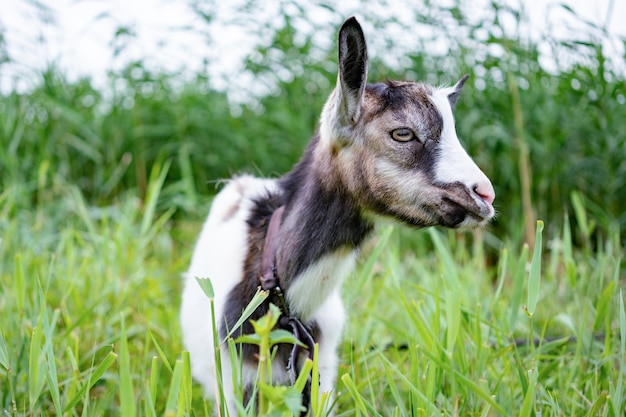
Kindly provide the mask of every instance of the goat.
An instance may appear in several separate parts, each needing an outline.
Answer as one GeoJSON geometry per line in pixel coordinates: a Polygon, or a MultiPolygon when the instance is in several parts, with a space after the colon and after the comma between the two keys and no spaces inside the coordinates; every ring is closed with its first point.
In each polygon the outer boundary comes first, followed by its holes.
{"type": "MultiPolygon", "coordinates": [[[[468,155],[457,139],[452,111],[468,75],[451,87],[437,88],[414,82],[389,81],[385,83],[367,84],[368,59],[365,39],[359,22],[353,17],[344,22],[338,36],[338,76],[336,86],[323,108],[318,134],[310,141],[301,160],[281,179],[261,179],[244,175],[232,179],[215,198],[195,248],[182,296],[181,319],[184,343],[190,353],[192,374],[203,386],[208,397],[215,395],[215,367],[209,303],[194,277],[209,277],[213,283],[220,340],[233,327],[261,284],[269,223],[279,209],[281,214],[269,256],[273,258],[276,284],[281,288],[291,315],[308,328],[319,347],[320,392],[332,391],[335,382],[338,363],[337,348],[345,321],[345,313],[340,296],[340,286],[354,266],[360,248],[373,231],[375,222],[380,218],[392,218],[417,229],[437,225],[452,228],[471,228],[485,225],[494,215],[493,203],[495,192],[489,180],[468,155]]],[[[254,347],[245,345],[240,348],[245,392],[249,393],[255,378],[257,366],[254,347]]],[[[273,378],[276,383],[287,384],[290,379],[286,370],[288,349],[279,351],[273,363],[273,378]]],[[[229,359],[223,359],[224,388],[230,414],[236,415],[229,359]]],[[[267,312],[270,303],[266,300],[250,318],[257,319],[267,312]]],[[[242,334],[252,333],[251,323],[245,322],[241,329],[242,334]]],[[[228,358],[228,348],[222,346],[222,358],[228,358]]]]}

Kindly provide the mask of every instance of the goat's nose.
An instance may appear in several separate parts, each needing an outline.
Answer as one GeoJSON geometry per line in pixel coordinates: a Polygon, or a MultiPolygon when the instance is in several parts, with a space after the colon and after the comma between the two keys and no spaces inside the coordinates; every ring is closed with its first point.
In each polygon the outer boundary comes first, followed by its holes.
{"type": "Polygon", "coordinates": [[[481,182],[474,185],[473,190],[480,198],[490,205],[492,204],[495,199],[495,191],[492,185],[489,181],[484,181],[486,182],[481,182]]]}

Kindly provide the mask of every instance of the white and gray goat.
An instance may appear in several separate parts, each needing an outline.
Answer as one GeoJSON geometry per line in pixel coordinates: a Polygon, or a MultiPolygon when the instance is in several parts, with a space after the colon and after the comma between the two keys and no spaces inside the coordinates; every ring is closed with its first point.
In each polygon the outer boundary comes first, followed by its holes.
{"type": "MultiPolygon", "coordinates": [[[[338,43],[338,78],[336,87],[323,108],[318,134],[311,140],[302,158],[289,173],[278,179],[262,179],[242,175],[231,180],[215,198],[195,248],[182,296],[181,321],[185,347],[190,351],[193,377],[203,385],[207,396],[215,397],[215,369],[210,304],[194,277],[209,277],[213,283],[220,340],[232,328],[262,283],[264,258],[271,258],[274,286],[279,286],[290,314],[319,345],[320,392],[332,391],[335,382],[338,363],[337,350],[345,320],[340,291],[344,279],[353,268],[360,248],[373,231],[377,218],[391,218],[416,228],[438,225],[451,228],[470,228],[485,225],[494,215],[494,190],[489,180],[468,155],[457,138],[452,110],[467,76],[451,87],[437,88],[416,82],[394,81],[367,85],[368,57],[363,31],[355,18],[350,18],[340,28],[338,43]],[[266,237],[271,220],[279,210],[271,241],[266,237]]],[[[243,388],[249,393],[257,372],[257,350],[245,344],[240,350],[243,388]]],[[[290,347],[280,348],[273,363],[273,377],[276,383],[289,383],[290,347]]],[[[224,387],[230,413],[236,416],[228,348],[222,345],[224,387]]],[[[269,299],[250,317],[256,320],[268,311],[269,299]]],[[[240,330],[243,334],[253,332],[247,321],[240,330]]]]}

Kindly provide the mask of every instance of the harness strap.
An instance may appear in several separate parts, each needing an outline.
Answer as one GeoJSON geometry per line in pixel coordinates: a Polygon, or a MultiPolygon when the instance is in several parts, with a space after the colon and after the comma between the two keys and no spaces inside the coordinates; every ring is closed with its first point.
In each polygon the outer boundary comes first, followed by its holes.
{"type": "Polygon", "coordinates": [[[262,274],[260,280],[262,290],[272,290],[278,287],[279,289],[279,284],[276,272],[275,260],[277,244],[277,237],[282,220],[282,216],[284,211],[284,206],[280,206],[271,216],[265,239],[265,244],[262,261],[262,274]]]}
{"type": "MultiPolygon", "coordinates": [[[[313,357],[315,341],[308,328],[297,318],[283,316],[280,320],[281,327],[286,328],[290,328],[296,339],[305,344],[308,351],[308,355],[309,359],[313,360],[313,357]]],[[[301,349],[299,345],[294,344],[289,359],[286,369],[290,379],[290,383],[294,385],[297,379],[297,360],[301,349]]],[[[311,387],[311,376],[309,373],[302,395],[303,406],[308,410],[310,405],[311,387]]],[[[303,411],[303,415],[307,414],[303,411]]]]}
{"type": "MultiPolygon", "coordinates": [[[[284,210],[284,206],[280,206],[271,216],[266,235],[262,260],[261,269],[262,273],[260,279],[261,288],[266,291],[270,291],[271,301],[280,308],[282,316],[278,324],[283,328],[292,332],[297,340],[303,343],[308,351],[308,357],[313,360],[315,342],[310,330],[301,320],[291,315],[277,276],[276,265],[276,260],[277,238],[281,223],[284,210]]],[[[287,366],[287,371],[291,384],[294,385],[297,379],[297,360],[301,349],[299,345],[294,344],[289,359],[287,366]]],[[[303,406],[308,410],[310,404],[311,384],[311,376],[309,375],[307,382],[303,391],[303,406]]]]}

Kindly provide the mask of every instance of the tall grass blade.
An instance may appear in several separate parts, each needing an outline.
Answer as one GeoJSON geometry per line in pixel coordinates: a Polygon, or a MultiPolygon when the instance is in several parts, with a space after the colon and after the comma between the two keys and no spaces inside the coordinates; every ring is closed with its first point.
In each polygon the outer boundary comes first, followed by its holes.
{"type": "Polygon", "coordinates": [[[522,251],[513,276],[514,284],[513,290],[511,295],[509,325],[510,329],[515,329],[515,326],[522,302],[523,290],[525,281],[526,269],[528,258],[529,248],[527,244],[523,244],[522,251]]]}
{"type": "MultiPolygon", "coordinates": [[[[621,355],[622,365],[626,365],[626,310],[624,307],[624,294],[623,290],[620,290],[619,295],[619,324],[620,346],[620,351],[621,355]]],[[[626,367],[621,368],[626,370],[626,367]]]]}
{"type": "MultiPolygon", "coordinates": [[[[597,397],[590,408],[588,413],[585,415],[588,417],[595,417],[602,414],[601,410],[605,405],[607,401],[608,397],[608,393],[606,391],[602,391],[597,397]]],[[[619,416],[619,412],[615,412],[615,417],[619,416]]]]}
{"type": "MultiPolygon", "coordinates": [[[[516,80],[516,75],[510,67],[505,67],[506,77],[513,113],[514,141],[518,152],[517,165],[521,189],[523,221],[525,233],[525,242],[533,246],[532,226],[536,219],[534,207],[532,200],[532,166],[530,162],[528,136],[524,121],[525,113],[521,98],[519,85],[516,80]]],[[[509,55],[513,52],[510,49],[511,44],[507,43],[506,48],[509,55]]]]}
{"type": "Polygon", "coordinates": [[[55,310],[52,319],[48,320],[47,310],[43,309],[43,324],[46,341],[44,348],[46,359],[46,379],[50,394],[56,414],[61,416],[62,412],[60,388],[58,381],[58,377],[53,340],[55,324],[57,321],[60,313],[59,310],[55,310]]]}
{"type": "Polygon", "coordinates": [[[79,188],[75,186],[71,186],[69,190],[70,195],[72,202],[73,208],[78,216],[82,221],[84,225],[87,229],[88,233],[92,238],[96,238],[98,235],[96,225],[89,212],[87,204],[79,188]]]}
{"type": "Polygon", "coordinates": [[[429,413],[433,413],[437,411],[437,406],[415,386],[413,381],[409,380],[409,378],[398,367],[394,365],[386,358],[382,352],[377,352],[380,358],[384,365],[387,372],[390,370],[399,378],[403,381],[410,390],[412,395],[418,398],[422,402],[422,406],[427,409],[429,413]]]}
{"type": "Polygon", "coordinates": [[[519,415],[519,417],[530,417],[533,411],[536,395],[536,388],[537,384],[538,372],[535,368],[528,370],[528,385],[519,415]]]}
{"type": "Polygon", "coordinates": [[[444,292],[445,296],[446,319],[447,323],[446,336],[446,346],[447,354],[451,356],[453,353],[461,325],[461,301],[459,291],[453,288],[451,289],[446,288],[444,292]]]}
{"type": "Polygon", "coordinates": [[[301,393],[302,393],[305,387],[308,380],[310,374],[313,368],[313,361],[307,358],[303,364],[294,386],[295,389],[301,393]]]}
{"type": "MultiPolygon", "coordinates": [[[[239,360],[239,356],[237,348],[237,343],[231,338],[227,340],[232,379],[234,388],[235,402],[241,414],[246,414],[243,407],[244,401],[244,388],[241,380],[241,376],[243,372],[243,364],[241,360],[239,360]]],[[[221,387],[222,381],[222,375],[221,368],[220,366],[218,376],[218,382],[221,387]]],[[[248,406],[251,411],[256,406],[256,402],[251,401],[248,406]]],[[[252,398],[256,396],[256,385],[253,388],[252,398]]],[[[224,404],[225,398],[221,397],[220,400],[220,404],[224,404]]]]}
{"type": "Polygon", "coordinates": [[[359,392],[354,382],[349,374],[344,374],[341,379],[355,403],[356,408],[355,411],[355,416],[359,416],[361,415],[382,417],[376,410],[359,392]]]}
{"type": "Polygon", "coordinates": [[[506,248],[502,249],[500,258],[498,264],[498,278],[496,287],[496,291],[494,293],[494,300],[499,300],[505,282],[506,276],[508,269],[508,258],[509,252],[506,248]]]}
{"type": "Polygon", "coordinates": [[[119,388],[120,392],[120,407],[122,417],[134,417],[136,413],[136,407],[134,399],[134,389],[132,379],[132,372],[130,362],[130,355],[128,345],[127,335],[124,317],[122,315],[121,320],[121,329],[119,355],[119,372],[120,384],[119,388]]]}
{"type": "Polygon", "coordinates": [[[142,237],[147,235],[150,228],[153,223],[159,196],[166,179],[171,163],[171,161],[167,161],[163,164],[155,164],[151,170],[149,183],[145,201],[144,214],[142,219],[140,232],[142,237]]]}
{"type": "Polygon", "coordinates": [[[459,281],[457,264],[454,259],[454,257],[448,245],[445,244],[440,231],[433,228],[429,229],[429,235],[435,247],[437,255],[440,259],[443,266],[443,277],[450,288],[459,288],[460,284],[459,281]]]}
{"type": "Polygon", "coordinates": [[[192,380],[190,360],[190,355],[188,351],[181,352],[182,366],[182,380],[180,397],[179,414],[184,412],[187,413],[191,409],[192,403],[192,380]]]}
{"type": "Polygon", "coordinates": [[[26,299],[26,294],[24,277],[22,263],[22,255],[18,253],[14,258],[15,265],[14,280],[15,299],[17,304],[17,309],[20,311],[24,311],[24,307],[26,299]]]}
{"type": "Polygon", "coordinates": [[[9,350],[7,342],[2,330],[1,328],[0,331],[0,366],[2,366],[5,370],[9,370],[11,367],[9,357],[9,350]]]}
{"type": "Polygon", "coordinates": [[[392,234],[395,229],[394,226],[387,226],[379,233],[377,237],[377,241],[376,245],[367,258],[360,270],[362,275],[366,277],[359,282],[368,282],[373,274],[374,268],[379,259],[381,254],[388,246],[389,241],[392,234]]]}
{"type": "Polygon", "coordinates": [[[531,262],[528,291],[527,313],[532,317],[536,308],[539,295],[541,272],[542,242],[542,233],[544,226],[543,221],[539,220],[537,222],[535,238],[535,245],[531,262]]]}
{"type": "Polygon", "coordinates": [[[585,247],[590,248],[591,243],[590,239],[594,229],[595,229],[595,222],[588,219],[583,198],[579,191],[573,191],[571,194],[571,200],[577,222],[583,238],[584,239],[585,247]]]}
{"type": "Polygon", "coordinates": [[[172,417],[177,415],[177,410],[179,395],[181,388],[183,372],[183,364],[182,359],[178,359],[175,364],[171,380],[165,408],[165,416],[172,417]]]}
{"type": "MultiPolygon", "coordinates": [[[[488,417],[490,414],[491,409],[491,405],[488,403],[486,404],[485,404],[483,409],[481,412],[480,417],[488,417]]],[[[483,391],[488,392],[489,392],[489,387],[486,380],[483,379],[479,381],[479,385],[483,391]]]]}
{"type": "Polygon", "coordinates": [[[173,369],[169,362],[165,353],[158,342],[157,341],[151,331],[150,333],[151,339],[160,357],[170,374],[173,372],[173,369]]]}
{"type": "Polygon", "coordinates": [[[154,355],[151,362],[151,367],[149,381],[149,394],[150,396],[148,401],[149,405],[149,409],[156,413],[156,406],[157,390],[159,378],[159,373],[158,358],[154,355]]]}
{"type": "Polygon", "coordinates": [[[145,387],[144,411],[145,416],[153,417],[157,417],[157,413],[155,405],[155,400],[154,396],[151,391],[149,386],[145,387]]]}
{"type": "Polygon", "coordinates": [[[39,398],[42,392],[46,382],[46,368],[45,357],[43,353],[43,344],[45,332],[42,329],[47,318],[46,313],[46,307],[44,293],[40,280],[36,278],[36,283],[35,306],[34,311],[38,311],[38,315],[37,322],[31,333],[31,337],[29,355],[29,366],[28,383],[29,403],[32,411],[35,409],[35,405],[39,398]]]}
{"type": "MultiPolygon", "coordinates": [[[[69,365],[71,372],[69,372],[70,380],[69,384],[66,387],[64,393],[65,398],[75,398],[77,392],[81,383],[81,376],[79,367],[77,359],[78,354],[77,349],[73,349],[68,346],[65,351],[65,354],[68,359],[69,365]]],[[[87,404],[83,404],[83,408],[87,408],[87,404]]],[[[77,401],[81,399],[79,397],[77,401]]],[[[65,407],[64,410],[65,413],[65,407]]]]}
{"type": "MultiPolygon", "coordinates": [[[[390,366],[385,366],[386,382],[393,398],[396,403],[400,405],[406,403],[402,396],[398,387],[390,370],[390,366]]],[[[384,364],[387,365],[387,363],[384,364]]],[[[403,414],[404,416],[404,411],[403,414]]]]}
{"type": "Polygon", "coordinates": [[[190,146],[187,143],[180,148],[178,156],[178,164],[181,170],[181,180],[183,184],[183,192],[185,193],[186,199],[191,206],[196,205],[197,195],[194,183],[194,178],[193,174],[194,170],[190,154],[190,146]]]}
{"type": "MultiPolygon", "coordinates": [[[[219,417],[227,415],[226,404],[223,381],[223,375],[221,355],[221,347],[224,342],[220,343],[219,339],[217,323],[215,315],[214,292],[212,284],[210,279],[205,277],[202,278],[196,277],[196,280],[209,300],[211,310],[212,332],[214,346],[214,353],[216,380],[215,388],[216,388],[215,396],[217,403],[218,413],[219,417]]],[[[243,395],[238,388],[237,380],[239,381],[238,375],[239,375],[237,364],[239,362],[234,344],[228,336],[224,341],[227,341],[230,354],[232,377],[234,382],[236,395],[240,401],[236,402],[239,407],[243,402],[243,395]]]]}
{"type": "Polygon", "coordinates": [[[74,408],[78,403],[87,393],[93,386],[100,379],[116,360],[117,356],[116,352],[110,351],[107,355],[103,360],[93,372],[89,374],[87,382],[81,386],[81,387],[72,398],[66,405],[63,412],[67,412],[74,408]]]}
{"type": "Polygon", "coordinates": [[[196,277],[196,280],[200,286],[207,298],[212,299],[215,297],[213,288],[211,280],[209,278],[205,277],[199,278],[201,277],[196,277]]]}
{"type": "Polygon", "coordinates": [[[222,340],[221,344],[222,344],[237,331],[240,327],[256,310],[267,298],[269,295],[269,291],[265,291],[259,289],[250,302],[243,311],[241,316],[235,324],[232,329],[230,329],[226,337],[222,340]]]}
{"type": "MultiPolygon", "coordinates": [[[[53,369],[49,368],[46,374],[46,379],[47,383],[50,388],[50,395],[52,399],[54,410],[56,415],[62,415],[63,410],[61,405],[60,390],[57,376],[55,367],[53,371],[53,369]]],[[[48,358],[48,363],[50,361],[48,358]]]]}
{"type": "Polygon", "coordinates": [[[611,299],[613,298],[617,281],[611,281],[605,288],[599,296],[595,306],[596,314],[593,326],[593,330],[596,331],[600,330],[606,320],[610,320],[609,316],[611,299]]]}
{"type": "Polygon", "coordinates": [[[312,417],[318,417],[321,413],[322,408],[323,410],[323,405],[320,404],[319,387],[319,345],[317,342],[314,347],[313,361],[313,365],[311,377],[311,411],[312,417]]]}
{"type": "Polygon", "coordinates": [[[425,349],[420,349],[431,361],[435,362],[438,366],[454,376],[457,380],[488,403],[500,413],[506,415],[505,410],[497,403],[494,400],[489,393],[484,391],[479,385],[457,370],[453,368],[453,365],[425,349]]]}
{"type": "Polygon", "coordinates": [[[624,381],[624,372],[626,369],[626,309],[624,303],[624,295],[623,290],[620,290],[619,297],[619,314],[620,348],[619,366],[622,370],[618,372],[617,381],[614,386],[612,386],[610,398],[614,410],[615,416],[622,414],[623,416],[624,408],[624,404],[626,400],[625,396],[624,381]]]}
{"type": "Polygon", "coordinates": [[[35,404],[38,400],[44,387],[46,374],[42,368],[43,363],[42,346],[43,333],[40,328],[36,327],[32,329],[29,356],[29,374],[28,379],[30,408],[35,409],[35,404]]]}
{"type": "MultiPolygon", "coordinates": [[[[202,278],[196,277],[196,280],[209,300],[210,304],[213,342],[216,378],[215,390],[216,389],[215,395],[218,411],[218,416],[222,417],[227,415],[226,403],[224,390],[223,377],[221,354],[221,344],[219,343],[219,339],[217,321],[215,313],[214,292],[212,284],[209,278],[202,278]]],[[[229,350],[231,354],[231,361],[236,361],[236,355],[234,347],[229,341],[229,350]]],[[[239,381],[234,376],[233,377],[233,381],[239,381]]],[[[233,366],[233,374],[237,368],[233,366]]]]}
{"type": "Polygon", "coordinates": [[[563,236],[563,252],[564,260],[566,267],[568,279],[570,286],[576,287],[577,281],[577,273],[576,264],[574,260],[573,253],[573,247],[571,226],[570,223],[569,218],[566,214],[564,217],[563,236]]]}

